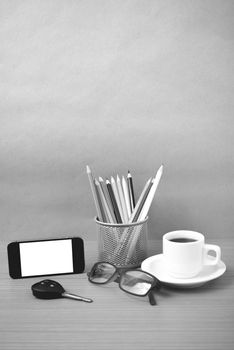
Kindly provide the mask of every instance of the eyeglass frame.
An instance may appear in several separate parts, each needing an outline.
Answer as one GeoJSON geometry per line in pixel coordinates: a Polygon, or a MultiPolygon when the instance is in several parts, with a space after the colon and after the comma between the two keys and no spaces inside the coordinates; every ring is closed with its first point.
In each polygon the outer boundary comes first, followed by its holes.
{"type": "Polygon", "coordinates": [[[101,262],[96,262],[92,267],[89,273],[87,273],[89,282],[94,284],[99,285],[107,284],[113,281],[119,284],[119,288],[126,293],[140,297],[144,297],[148,295],[149,301],[151,305],[156,305],[156,301],[153,293],[153,289],[158,289],[158,291],[161,287],[161,282],[153,275],[139,268],[137,268],[119,267],[113,264],[106,261],[99,261],[101,262]],[[153,280],[152,284],[149,290],[144,294],[138,294],[130,292],[126,290],[121,287],[121,278],[127,271],[139,271],[145,273],[145,274],[150,276],[153,280]],[[91,272],[95,269],[95,267],[99,265],[100,264],[108,264],[114,267],[115,269],[114,273],[113,274],[107,281],[103,282],[96,282],[91,280],[90,276],[91,272]]]}

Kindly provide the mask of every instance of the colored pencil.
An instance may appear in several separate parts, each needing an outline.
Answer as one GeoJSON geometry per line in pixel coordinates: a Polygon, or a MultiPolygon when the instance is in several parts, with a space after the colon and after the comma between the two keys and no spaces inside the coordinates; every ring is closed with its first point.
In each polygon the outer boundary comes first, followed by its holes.
{"type": "Polygon", "coordinates": [[[128,218],[130,218],[131,214],[131,208],[129,195],[128,186],[126,180],[124,176],[122,176],[122,185],[125,201],[127,210],[128,218]]]}
{"type": "Polygon", "coordinates": [[[116,182],[119,195],[121,205],[123,213],[124,219],[124,223],[127,223],[129,218],[127,212],[126,204],[124,196],[122,187],[120,179],[118,175],[117,174],[117,178],[116,182]]]}
{"type": "Polygon", "coordinates": [[[114,178],[112,176],[111,179],[111,184],[114,194],[117,204],[121,218],[121,221],[124,222],[124,218],[121,204],[118,191],[116,183],[114,178]]]}
{"type": "Polygon", "coordinates": [[[115,223],[117,222],[116,219],[114,212],[112,203],[110,198],[109,193],[107,189],[106,184],[101,176],[100,178],[99,176],[99,182],[101,186],[104,196],[112,218],[115,223]]]}
{"type": "Polygon", "coordinates": [[[117,223],[122,223],[122,221],[118,207],[114,193],[110,182],[107,178],[106,180],[106,183],[107,189],[109,193],[110,198],[112,203],[113,208],[117,223]]]}
{"type": "Polygon", "coordinates": [[[100,209],[101,210],[101,214],[103,219],[102,218],[102,222],[106,222],[106,223],[108,222],[108,218],[105,210],[101,199],[100,192],[96,183],[96,179],[94,179],[94,183],[96,190],[98,200],[100,209]]]}
{"type": "Polygon", "coordinates": [[[94,201],[97,214],[99,221],[103,221],[103,217],[101,211],[99,201],[97,196],[96,187],[95,187],[93,178],[91,170],[89,166],[87,164],[86,169],[86,170],[88,177],[91,189],[94,201]]]}
{"type": "Polygon", "coordinates": [[[98,191],[103,207],[105,211],[105,212],[108,222],[113,223],[115,222],[113,217],[112,216],[106,200],[103,190],[98,180],[96,178],[95,180],[95,184],[97,187],[98,191]]]}
{"type": "Polygon", "coordinates": [[[129,224],[130,223],[138,221],[138,218],[143,207],[148,194],[152,185],[152,178],[150,178],[146,183],[143,189],[135,207],[133,211],[129,220],[129,224]]]}
{"type": "Polygon", "coordinates": [[[163,165],[161,165],[157,172],[156,176],[155,176],[153,184],[147,197],[145,201],[145,203],[139,216],[138,222],[139,221],[141,221],[145,219],[147,215],[149,210],[155,194],[161,178],[163,171],[163,165]]]}
{"type": "MultiPolygon", "coordinates": [[[[153,178],[153,183],[146,199],[143,207],[139,216],[139,217],[138,221],[142,221],[146,218],[156,191],[162,175],[163,171],[163,165],[161,165],[154,179],[153,178]]],[[[129,246],[127,254],[126,263],[128,263],[134,253],[136,244],[140,233],[140,231],[136,226],[136,230],[135,233],[132,237],[132,239],[130,238],[128,246],[129,246]]]]}
{"type": "Polygon", "coordinates": [[[130,199],[131,210],[132,212],[135,206],[135,197],[134,193],[133,182],[131,174],[129,170],[128,171],[127,179],[128,185],[128,187],[130,199]]]}

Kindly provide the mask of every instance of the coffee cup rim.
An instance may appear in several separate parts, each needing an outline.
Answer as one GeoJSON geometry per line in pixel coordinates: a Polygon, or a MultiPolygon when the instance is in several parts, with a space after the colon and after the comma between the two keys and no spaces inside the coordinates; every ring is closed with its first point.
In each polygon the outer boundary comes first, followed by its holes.
{"type": "Polygon", "coordinates": [[[184,244],[195,244],[198,242],[204,242],[204,235],[201,233],[196,231],[188,230],[177,230],[173,231],[170,231],[163,235],[163,240],[168,242],[172,244],[180,244],[179,242],[175,242],[171,241],[171,239],[182,238],[195,239],[195,241],[191,242],[187,242],[184,244]]]}

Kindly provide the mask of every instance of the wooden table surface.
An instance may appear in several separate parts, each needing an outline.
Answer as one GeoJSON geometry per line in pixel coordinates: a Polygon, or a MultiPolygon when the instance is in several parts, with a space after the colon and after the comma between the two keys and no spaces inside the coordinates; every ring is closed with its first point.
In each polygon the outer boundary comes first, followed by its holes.
{"type": "MultiPolygon", "coordinates": [[[[95,301],[90,304],[67,299],[47,300],[39,300],[31,295],[31,285],[44,278],[33,278],[14,280],[9,277],[8,272],[6,248],[8,242],[1,242],[0,249],[0,289],[1,293],[0,304],[0,349],[5,350],[37,350],[94,349],[135,349],[145,350],[150,349],[174,349],[183,350],[200,349],[225,350],[234,348],[234,283],[233,279],[234,267],[234,240],[226,239],[218,239],[208,243],[216,243],[220,245],[222,250],[222,260],[227,264],[227,271],[222,277],[199,288],[186,290],[181,289],[163,288],[157,298],[158,306],[150,306],[147,298],[133,297],[121,291],[115,282],[105,286],[96,286],[89,283],[85,273],[77,275],[56,276],[56,280],[63,284],[66,290],[75,293],[91,298],[95,301]]],[[[86,262],[86,272],[96,260],[96,244],[92,242],[85,242],[86,262]]],[[[161,242],[154,241],[150,245],[149,256],[161,252],[161,242]]]]}

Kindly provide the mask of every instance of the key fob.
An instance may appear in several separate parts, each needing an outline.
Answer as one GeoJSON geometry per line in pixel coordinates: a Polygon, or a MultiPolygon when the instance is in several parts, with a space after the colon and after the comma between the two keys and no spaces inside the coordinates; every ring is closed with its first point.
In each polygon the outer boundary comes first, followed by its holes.
{"type": "Polygon", "coordinates": [[[63,287],[58,282],[51,280],[47,279],[42,281],[41,281],[32,285],[31,289],[34,296],[40,299],[53,299],[62,298],[62,295],[65,291],[63,287]]]}

